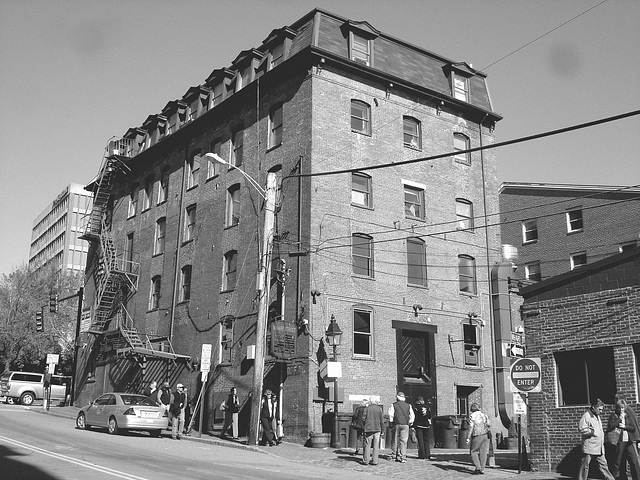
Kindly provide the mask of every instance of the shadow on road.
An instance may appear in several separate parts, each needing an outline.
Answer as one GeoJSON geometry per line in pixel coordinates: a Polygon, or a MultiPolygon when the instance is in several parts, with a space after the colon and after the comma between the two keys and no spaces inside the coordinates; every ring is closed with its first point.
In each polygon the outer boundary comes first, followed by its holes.
{"type": "Polygon", "coordinates": [[[28,455],[22,454],[11,448],[0,444],[0,478],[7,479],[14,478],[24,480],[60,480],[59,478],[52,476],[44,470],[20,461],[20,458],[28,455]]]}

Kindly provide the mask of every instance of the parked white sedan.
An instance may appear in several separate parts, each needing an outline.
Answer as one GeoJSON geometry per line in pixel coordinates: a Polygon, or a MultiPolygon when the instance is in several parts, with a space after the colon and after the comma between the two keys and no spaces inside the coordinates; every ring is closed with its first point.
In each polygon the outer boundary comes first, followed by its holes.
{"type": "Polygon", "coordinates": [[[158,405],[151,399],[143,395],[113,392],[103,394],[88,405],[80,409],[76,421],[76,427],[80,429],[88,429],[95,426],[107,428],[110,434],[116,434],[122,430],[140,430],[149,431],[152,436],[160,437],[162,430],[168,427],[168,416],[166,410],[158,405]]]}

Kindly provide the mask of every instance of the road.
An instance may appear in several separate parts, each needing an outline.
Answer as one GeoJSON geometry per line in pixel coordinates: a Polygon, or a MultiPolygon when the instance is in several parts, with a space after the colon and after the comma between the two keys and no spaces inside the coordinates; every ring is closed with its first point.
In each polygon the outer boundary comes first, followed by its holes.
{"type": "Polygon", "coordinates": [[[341,478],[346,480],[372,478],[369,474],[337,468],[329,468],[292,462],[269,454],[188,441],[176,441],[169,438],[152,438],[148,434],[135,432],[113,436],[101,430],[77,430],[72,420],[43,414],[15,405],[0,405],[0,478],[23,480],[104,480],[108,479],[147,480],[203,479],[208,478],[233,479],[263,479],[268,480],[341,478]]]}

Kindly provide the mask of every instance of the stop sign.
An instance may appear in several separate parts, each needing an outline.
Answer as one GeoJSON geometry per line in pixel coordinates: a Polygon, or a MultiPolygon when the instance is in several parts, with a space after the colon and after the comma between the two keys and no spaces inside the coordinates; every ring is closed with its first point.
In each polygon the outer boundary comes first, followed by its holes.
{"type": "Polygon", "coordinates": [[[530,392],[541,392],[541,363],[540,358],[519,358],[512,363],[510,372],[511,380],[511,392],[521,392],[525,393],[530,392]]]}

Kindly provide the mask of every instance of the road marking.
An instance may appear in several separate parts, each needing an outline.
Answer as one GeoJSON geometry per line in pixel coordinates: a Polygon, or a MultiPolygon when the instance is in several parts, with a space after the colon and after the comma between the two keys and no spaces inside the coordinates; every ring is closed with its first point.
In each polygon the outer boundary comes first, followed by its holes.
{"type": "Polygon", "coordinates": [[[7,443],[49,456],[61,460],[86,468],[127,480],[148,480],[150,479],[119,471],[80,460],[64,455],[37,447],[0,435],[0,439],[7,443]]]}

